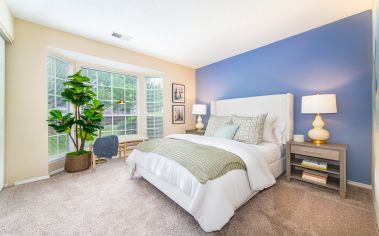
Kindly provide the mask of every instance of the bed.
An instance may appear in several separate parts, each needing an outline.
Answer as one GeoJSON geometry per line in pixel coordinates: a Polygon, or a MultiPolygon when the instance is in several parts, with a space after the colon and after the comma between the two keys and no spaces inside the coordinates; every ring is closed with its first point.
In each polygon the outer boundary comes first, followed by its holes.
{"type": "Polygon", "coordinates": [[[251,116],[268,113],[270,117],[275,117],[281,137],[278,143],[264,142],[258,145],[248,144],[232,140],[201,136],[190,134],[181,134],[169,135],[168,138],[186,141],[214,147],[237,154],[246,164],[246,170],[237,169],[230,171],[219,177],[202,184],[184,167],[172,160],[156,153],[146,153],[135,149],[128,158],[127,162],[133,177],[141,176],[160,190],[194,217],[204,231],[209,232],[219,230],[230,220],[236,210],[260,191],[275,184],[275,179],[285,171],[285,141],[292,139],[293,131],[293,94],[280,94],[273,95],[222,100],[211,102],[211,115],[228,116],[232,115],[245,116],[251,116]]]}

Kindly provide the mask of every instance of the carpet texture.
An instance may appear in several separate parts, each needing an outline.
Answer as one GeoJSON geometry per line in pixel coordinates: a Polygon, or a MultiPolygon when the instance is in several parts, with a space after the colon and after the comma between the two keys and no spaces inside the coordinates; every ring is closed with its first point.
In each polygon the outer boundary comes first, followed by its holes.
{"type": "MultiPolygon", "coordinates": [[[[127,168],[122,161],[116,159],[98,166],[96,173],[89,171],[74,174],[62,173],[53,176],[47,180],[24,185],[7,188],[0,193],[0,235],[182,235],[207,235],[191,216],[153,186],[141,178],[130,180],[127,168]]],[[[221,231],[211,233],[210,235],[379,235],[376,227],[372,204],[371,194],[369,191],[351,187],[348,188],[348,198],[344,200],[340,199],[337,192],[297,181],[287,183],[282,175],[274,186],[258,194],[236,211],[235,215],[221,231]]]]}

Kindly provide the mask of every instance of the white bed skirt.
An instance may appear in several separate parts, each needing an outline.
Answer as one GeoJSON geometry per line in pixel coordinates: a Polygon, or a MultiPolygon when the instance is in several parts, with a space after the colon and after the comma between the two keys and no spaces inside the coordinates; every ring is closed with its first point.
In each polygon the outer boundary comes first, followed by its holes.
{"type": "MultiPolygon", "coordinates": [[[[136,168],[136,174],[141,176],[153,185],[185,210],[190,214],[193,215],[193,212],[191,212],[191,205],[193,200],[188,194],[184,193],[181,189],[176,186],[158,178],[151,173],[147,170],[142,167],[137,165],[136,168]]],[[[224,218],[210,217],[215,220],[211,222],[209,216],[205,224],[201,222],[201,219],[196,219],[204,230],[208,232],[219,230],[227,223],[234,214],[235,209],[236,210],[248,201],[260,191],[251,192],[242,198],[245,199],[239,203],[235,208],[233,212],[229,218],[222,217],[224,218]]],[[[285,156],[270,164],[269,167],[271,172],[275,178],[279,177],[285,170],[285,156]]]]}

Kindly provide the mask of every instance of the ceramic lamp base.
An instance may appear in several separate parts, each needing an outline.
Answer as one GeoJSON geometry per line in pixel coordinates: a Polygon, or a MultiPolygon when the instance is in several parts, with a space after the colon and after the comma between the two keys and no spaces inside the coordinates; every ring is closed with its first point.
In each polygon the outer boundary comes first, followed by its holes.
{"type": "Polygon", "coordinates": [[[198,131],[200,131],[204,128],[204,124],[202,123],[202,119],[200,115],[199,115],[197,120],[197,124],[195,126],[198,131]]]}
{"type": "Polygon", "coordinates": [[[320,114],[317,114],[312,124],[314,128],[310,130],[309,129],[308,135],[311,139],[313,144],[325,144],[329,138],[330,137],[330,133],[325,129],[324,128],[325,124],[320,114]]]}

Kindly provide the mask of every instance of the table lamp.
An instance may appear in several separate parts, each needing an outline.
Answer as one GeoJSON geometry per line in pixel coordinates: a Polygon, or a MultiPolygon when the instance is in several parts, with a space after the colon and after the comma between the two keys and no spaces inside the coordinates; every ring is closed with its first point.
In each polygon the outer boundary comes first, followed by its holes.
{"type": "Polygon", "coordinates": [[[337,113],[336,96],[335,94],[315,94],[317,95],[305,96],[302,97],[302,114],[317,114],[312,124],[314,128],[308,131],[308,135],[311,139],[313,144],[325,144],[330,137],[330,133],[324,128],[325,124],[320,114],[337,113]]]}
{"type": "Polygon", "coordinates": [[[194,115],[198,115],[197,123],[195,127],[200,131],[201,130],[204,128],[204,123],[203,125],[201,115],[206,115],[206,105],[200,104],[195,104],[193,105],[192,114],[194,115]]]}

